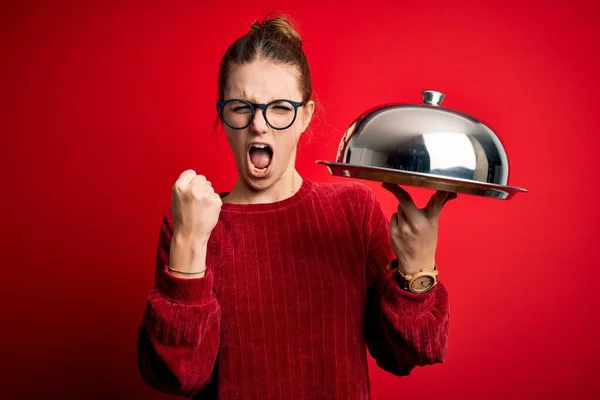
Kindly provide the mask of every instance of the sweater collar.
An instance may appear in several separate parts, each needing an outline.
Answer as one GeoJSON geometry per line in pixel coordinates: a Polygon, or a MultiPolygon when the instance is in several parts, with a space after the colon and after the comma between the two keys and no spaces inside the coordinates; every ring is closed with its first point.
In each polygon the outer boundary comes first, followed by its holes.
{"type": "MultiPolygon", "coordinates": [[[[295,204],[301,201],[312,191],[314,184],[310,179],[303,177],[303,181],[298,191],[291,196],[285,199],[279,201],[267,203],[239,204],[223,203],[220,211],[242,212],[266,212],[278,210],[295,204]]],[[[229,193],[227,192],[220,193],[221,199],[229,193]]]]}

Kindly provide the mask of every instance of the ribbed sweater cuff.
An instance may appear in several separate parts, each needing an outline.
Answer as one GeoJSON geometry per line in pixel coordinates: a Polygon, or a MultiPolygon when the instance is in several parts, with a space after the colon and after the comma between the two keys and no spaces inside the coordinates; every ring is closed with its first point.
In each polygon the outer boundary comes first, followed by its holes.
{"type": "Polygon", "coordinates": [[[207,269],[204,277],[200,278],[186,279],[177,277],[169,273],[165,266],[165,270],[161,271],[157,280],[157,289],[165,299],[173,303],[185,305],[200,305],[205,304],[213,300],[213,295],[212,291],[214,279],[211,269],[207,269]]]}
{"type": "Polygon", "coordinates": [[[385,299],[388,304],[394,311],[397,315],[404,316],[417,316],[429,312],[435,304],[436,293],[442,283],[438,283],[430,292],[420,294],[414,293],[402,289],[402,278],[397,271],[392,276],[388,282],[385,293],[385,299]]]}

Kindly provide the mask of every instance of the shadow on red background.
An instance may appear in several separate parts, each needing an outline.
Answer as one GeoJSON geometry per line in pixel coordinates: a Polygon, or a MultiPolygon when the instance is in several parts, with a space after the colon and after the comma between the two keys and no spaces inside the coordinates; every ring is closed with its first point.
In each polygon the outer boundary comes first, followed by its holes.
{"type": "MultiPolygon", "coordinates": [[[[218,191],[229,190],[237,172],[222,133],[214,129],[218,63],[228,44],[246,31],[251,22],[276,9],[288,12],[298,21],[312,69],[316,92],[326,112],[299,151],[298,169],[306,176],[319,181],[335,181],[315,159],[332,159],[343,130],[358,113],[381,102],[419,102],[421,89],[434,89],[447,93],[443,106],[463,111],[491,125],[507,148],[511,165],[510,183],[531,190],[509,202],[462,196],[443,212],[438,258],[443,279],[450,291],[452,312],[448,360],[443,364],[416,370],[409,378],[395,378],[371,365],[373,399],[591,399],[600,396],[596,364],[599,353],[598,302],[595,288],[598,277],[597,226],[599,122],[597,107],[600,3],[590,1],[507,3],[483,6],[472,2],[391,2],[379,5],[347,2],[340,6],[329,3],[230,1],[205,5],[194,2],[161,3],[79,2],[3,2],[0,8],[0,143],[2,147],[2,247],[1,398],[167,398],[142,384],[136,368],[136,333],[151,283],[160,216],[169,205],[171,185],[182,170],[193,168],[209,177],[218,191]]],[[[374,185],[391,215],[394,199],[374,185]]],[[[411,189],[421,205],[431,192],[411,189]]]]}

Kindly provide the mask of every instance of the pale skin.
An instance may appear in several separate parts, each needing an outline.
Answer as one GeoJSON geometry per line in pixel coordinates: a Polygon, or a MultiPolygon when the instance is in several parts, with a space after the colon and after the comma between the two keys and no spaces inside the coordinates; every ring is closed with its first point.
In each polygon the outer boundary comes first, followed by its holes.
{"type": "MultiPolygon", "coordinates": [[[[296,120],[292,126],[282,131],[273,130],[265,121],[262,112],[256,112],[250,126],[243,130],[234,130],[224,125],[229,145],[233,153],[238,171],[238,178],[229,195],[222,200],[206,177],[191,170],[184,171],[174,184],[172,194],[172,209],[174,232],[170,253],[170,267],[183,273],[171,271],[177,277],[188,279],[201,278],[205,276],[207,244],[211,233],[217,223],[223,201],[233,203],[264,203],[284,200],[297,192],[303,181],[295,166],[297,143],[312,119],[315,105],[313,101],[309,101],[299,109],[296,120]],[[252,173],[248,155],[248,145],[256,141],[267,143],[273,150],[270,171],[267,176],[257,177],[252,173]]],[[[435,264],[435,251],[437,244],[439,215],[444,203],[456,195],[438,191],[432,196],[426,207],[419,209],[405,190],[396,185],[382,185],[385,189],[391,192],[399,201],[397,212],[392,217],[390,223],[390,233],[393,249],[399,260],[399,266],[405,273],[410,274],[421,269],[432,269],[435,264]]],[[[241,98],[257,103],[266,103],[275,99],[302,100],[297,67],[276,64],[263,59],[246,64],[233,66],[225,90],[225,98],[241,98]]]]}

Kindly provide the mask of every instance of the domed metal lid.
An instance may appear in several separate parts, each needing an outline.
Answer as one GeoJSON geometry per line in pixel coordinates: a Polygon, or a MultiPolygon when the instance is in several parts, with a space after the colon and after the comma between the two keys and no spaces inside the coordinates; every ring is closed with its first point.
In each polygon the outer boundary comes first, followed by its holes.
{"type": "Polygon", "coordinates": [[[414,186],[502,199],[509,199],[519,192],[526,192],[525,189],[508,186],[509,167],[507,154],[497,135],[484,124],[467,115],[440,107],[445,95],[439,91],[427,90],[422,92],[423,104],[395,104],[378,106],[362,114],[350,126],[341,139],[335,161],[317,161],[318,164],[326,165],[332,175],[414,186]]]}

